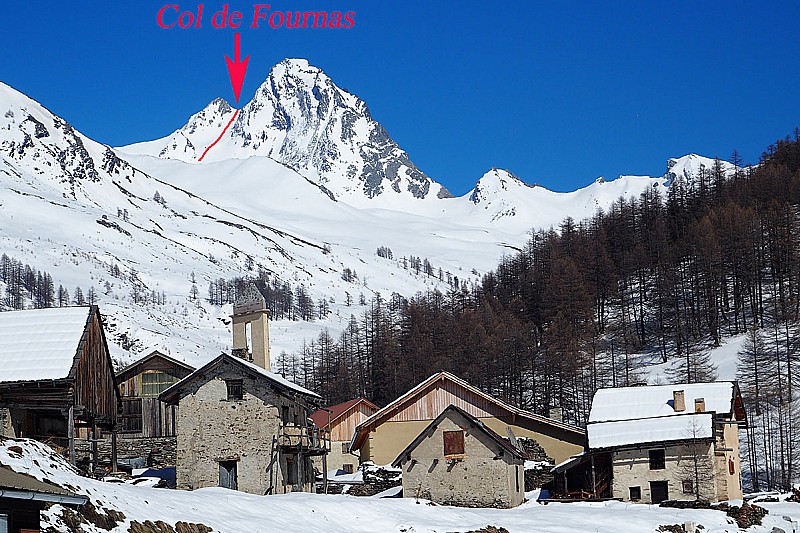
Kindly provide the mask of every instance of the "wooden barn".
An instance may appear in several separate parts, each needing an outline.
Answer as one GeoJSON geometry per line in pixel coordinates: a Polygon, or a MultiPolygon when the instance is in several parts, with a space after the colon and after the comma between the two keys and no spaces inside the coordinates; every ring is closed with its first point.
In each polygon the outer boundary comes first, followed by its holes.
{"type": "Polygon", "coordinates": [[[330,432],[331,450],[326,457],[326,465],[323,467],[321,458],[316,466],[321,469],[335,469],[344,473],[352,473],[359,462],[358,451],[351,454],[349,450],[351,440],[357,426],[379,410],[377,406],[365,398],[361,397],[316,411],[310,416],[317,427],[330,432]]]}
{"type": "Polygon", "coordinates": [[[433,375],[359,424],[354,432],[350,450],[360,452],[361,462],[369,460],[379,465],[390,463],[435,419],[449,406],[453,405],[479,420],[492,430],[504,436],[510,427],[515,436],[533,439],[543,448],[548,457],[560,462],[584,450],[586,434],[583,429],[511,406],[487,394],[448,372],[441,372],[433,375]]]}
{"type": "Polygon", "coordinates": [[[167,356],[157,351],[153,352],[120,371],[115,377],[120,392],[122,404],[122,414],[119,426],[119,432],[124,434],[124,438],[151,437],[166,437],[175,436],[177,415],[177,405],[168,405],[158,399],[159,395],[170,386],[192,373],[195,368],[167,356]]]}
{"type": "Polygon", "coordinates": [[[113,368],[98,307],[90,306],[0,312],[0,417],[5,419],[2,425],[7,436],[27,437],[50,442],[69,450],[70,461],[75,462],[75,438],[100,438],[103,432],[115,433],[120,396],[114,380],[113,368]]]}

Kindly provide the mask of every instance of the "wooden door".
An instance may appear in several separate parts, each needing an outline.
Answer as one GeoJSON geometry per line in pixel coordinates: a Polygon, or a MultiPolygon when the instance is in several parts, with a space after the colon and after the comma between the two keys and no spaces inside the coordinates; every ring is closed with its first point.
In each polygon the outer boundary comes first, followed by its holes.
{"type": "Polygon", "coordinates": [[[669,499],[668,486],[668,481],[650,481],[651,499],[651,503],[656,504],[669,499]]]}

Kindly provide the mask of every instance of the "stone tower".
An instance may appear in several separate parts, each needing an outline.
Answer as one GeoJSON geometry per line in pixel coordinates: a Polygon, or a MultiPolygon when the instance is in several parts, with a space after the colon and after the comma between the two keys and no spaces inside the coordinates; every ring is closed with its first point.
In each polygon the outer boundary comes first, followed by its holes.
{"type": "Polygon", "coordinates": [[[269,324],[265,298],[256,282],[249,282],[242,293],[238,295],[234,303],[232,319],[233,339],[233,350],[232,355],[240,357],[253,363],[269,371],[270,367],[269,342],[269,324]]]}

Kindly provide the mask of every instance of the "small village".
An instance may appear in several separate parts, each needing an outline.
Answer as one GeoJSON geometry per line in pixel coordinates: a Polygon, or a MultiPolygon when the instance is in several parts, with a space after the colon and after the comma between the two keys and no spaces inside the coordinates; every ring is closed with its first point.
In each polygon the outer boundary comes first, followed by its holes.
{"type": "MultiPolygon", "coordinates": [[[[111,484],[141,482],[160,490],[192,491],[214,487],[265,497],[299,492],[358,497],[408,498],[437,505],[470,508],[513,509],[532,498],[538,505],[604,502],[692,507],[697,501],[709,506],[744,498],[738,431],[747,428],[748,416],[736,381],[600,389],[595,395],[586,429],[564,423],[557,408],[545,417],[517,408],[487,394],[447,371],[436,373],[382,408],[363,397],[328,406],[319,395],[270,371],[269,322],[265,297],[257,283],[251,283],[235,302],[231,319],[233,352],[220,354],[198,369],[155,351],[115,373],[109,353],[100,309],[96,306],[0,312],[0,421],[4,446],[31,439],[45,443],[86,476],[111,484]]],[[[26,533],[40,530],[40,512],[55,503],[80,510],[90,498],[3,467],[0,471],[0,516],[4,516],[3,531],[26,533]]],[[[680,531],[696,527],[688,521],[680,531]]]]}

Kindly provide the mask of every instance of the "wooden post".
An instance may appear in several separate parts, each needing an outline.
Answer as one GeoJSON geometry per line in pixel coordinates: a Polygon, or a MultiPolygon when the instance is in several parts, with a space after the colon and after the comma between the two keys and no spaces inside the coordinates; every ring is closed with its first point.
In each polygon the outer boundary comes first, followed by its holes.
{"type": "Polygon", "coordinates": [[[70,464],[75,465],[76,463],[75,440],[74,410],[74,406],[70,405],[67,416],[68,418],[68,428],[67,430],[68,434],[69,458],[70,464]]]}
{"type": "Polygon", "coordinates": [[[118,472],[117,453],[117,433],[116,429],[112,429],[111,442],[112,465],[111,467],[113,472],[118,472]]]}
{"type": "Polygon", "coordinates": [[[595,498],[598,498],[596,491],[597,484],[596,480],[595,463],[595,457],[593,453],[590,457],[591,459],[591,465],[592,487],[592,491],[591,491],[595,498]]]}
{"type": "Polygon", "coordinates": [[[97,428],[97,424],[93,420],[92,424],[91,435],[91,453],[92,459],[91,474],[94,475],[94,471],[98,468],[99,464],[98,461],[97,428]]]}
{"type": "Polygon", "coordinates": [[[328,471],[327,464],[327,451],[322,455],[323,479],[323,493],[327,495],[328,486],[327,469],[328,471]]]}

